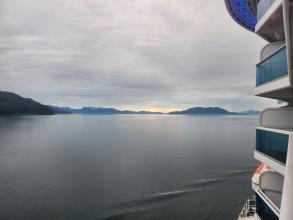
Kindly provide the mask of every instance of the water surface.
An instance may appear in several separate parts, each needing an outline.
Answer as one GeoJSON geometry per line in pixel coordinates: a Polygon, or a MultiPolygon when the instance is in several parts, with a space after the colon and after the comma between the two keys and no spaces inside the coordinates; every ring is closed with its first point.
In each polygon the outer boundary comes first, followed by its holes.
{"type": "Polygon", "coordinates": [[[254,139],[254,128],[257,124],[257,118],[249,116],[226,116],[222,117],[151,115],[103,115],[93,116],[71,115],[58,115],[54,116],[24,116],[0,117],[0,220],[117,220],[223,220],[236,219],[243,203],[251,195],[250,182],[251,175],[256,165],[253,159],[254,139]]]}

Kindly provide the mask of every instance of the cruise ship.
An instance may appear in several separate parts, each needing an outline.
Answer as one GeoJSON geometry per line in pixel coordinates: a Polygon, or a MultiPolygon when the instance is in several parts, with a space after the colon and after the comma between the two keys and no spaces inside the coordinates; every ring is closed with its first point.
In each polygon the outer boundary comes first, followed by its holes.
{"type": "Polygon", "coordinates": [[[293,58],[292,54],[293,50],[293,0],[225,0],[226,7],[232,18],[242,27],[264,39],[267,43],[259,53],[259,59],[256,63],[256,74],[255,95],[258,96],[277,100],[276,107],[263,110],[259,119],[259,124],[256,130],[256,144],[254,154],[254,158],[261,164],[252,178],[252,187],[255,193],[252,199],[248,200],[238,218],[240,220],[293,220],[293,79],[292,70],[293,58]]]}

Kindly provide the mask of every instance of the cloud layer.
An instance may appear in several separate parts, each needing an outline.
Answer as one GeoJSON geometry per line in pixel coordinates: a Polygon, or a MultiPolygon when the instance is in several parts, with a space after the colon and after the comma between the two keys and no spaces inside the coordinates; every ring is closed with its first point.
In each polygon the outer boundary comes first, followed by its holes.
{"type": "Polygon", "coordinates": [[[189,0],[34,0],[0,0],[0,89],[13,91],[25,96],[30,97],[47,104],[76,107],[87,105],[94,106],[107,106],[132,109],[157,109],[165,111],[195,106],[222,106],[231,110],[237,110],[253,108],[261,108],[273,102],[252,96],[255,79],[255,70],[254,65],[258,60],[259,51],[265,42],[255,35],[238,26],[228,15],[223,1],[189,0]]]}

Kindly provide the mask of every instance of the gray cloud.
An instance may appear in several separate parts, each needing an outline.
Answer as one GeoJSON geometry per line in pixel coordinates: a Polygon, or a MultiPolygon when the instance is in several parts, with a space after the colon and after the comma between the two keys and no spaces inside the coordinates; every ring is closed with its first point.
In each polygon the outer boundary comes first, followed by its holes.
{"type": "Polygon", "coordinates": [[[110,106],[122,108],[184,108],[194,106],[203,106],[218,105],[234,110],[253,108],[261,108],[274,102],[253,97],[255,74],[254,65],[257,61],[259,52],[265,42],[253,34],[241,28],[231,19],[226,11],[223,1],[187,0],[82,0],[0,0],[0,89],[12,91],[48,104],[77,107],[85,105],[102,106],[110,106]]]}

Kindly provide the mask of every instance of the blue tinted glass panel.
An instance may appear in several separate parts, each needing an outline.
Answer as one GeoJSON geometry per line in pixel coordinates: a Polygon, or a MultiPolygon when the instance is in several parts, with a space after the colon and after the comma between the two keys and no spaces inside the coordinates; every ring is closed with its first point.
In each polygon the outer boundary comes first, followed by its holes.
{"type": "Polygon", "coordinates": [[[260,130],[256,130],[256,150],[273,158],[285,164],[286,162],[287,153],[288,147],[288,141],[289,137],[285,134],[281,134],[267,131],[260,130]]]}
{"type": "Polygon", "coordinates": [[[286,48],[284,48],[279,51],[261,63],[257,65],[256,70],[256,85],[258,86],[262,84],[266,83],[284,76],[288,75],[287,56],[287,52],[286,48]]]}
{"type": "Polygon", "coordinates": [[[277,220],[279,219],[276,215],[264,201],[256,193],[256,211],[259,216],[261,219],[262,220],[277,220]]]}

